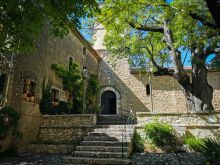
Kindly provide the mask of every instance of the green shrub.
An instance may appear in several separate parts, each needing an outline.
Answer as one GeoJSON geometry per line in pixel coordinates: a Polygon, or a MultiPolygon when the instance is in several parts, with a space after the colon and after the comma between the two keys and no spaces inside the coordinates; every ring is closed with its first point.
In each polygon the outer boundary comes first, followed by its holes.
{"type": "Polygon", "coordinates": [[[144,128],[145,134],[146,132],[146,137],[152,141],[152,143],[156,145],[157,146],[172,145],[172,147],[175,143],[175,136],[173,134],[173,129],[171,125],[164,123],[162,123],[158,121],[154,121],[150,123],[145,125],[144,128]]]}
{"type": "Polygon", "coordinates": [[[16,136],[19,131],[17,129],[18,124],[20,117],[19,113],[15,111],[15,110],[10,107],[5,107],[0,110],[0,140],[3,140],[8,134],[12,129],[13,132],[12,133],[16,136]]]}
{"type": "Polygon", "coordinates": [[[220,163],[220,139],[216,139],[206,138],[207,139],[203,139],[203,143],[200,148],[200,152],[204,154],[207,157],[211,164],[215,165],[219,165],[220,163]]]}
{"type": "Polygon", "coordinates": [[[52,112],[52,99],[51,88],[52,84],[50,80],[49,79],[46,85],[46,80],[44,77],[42,85],[42,98],[41,98],[39,106],[40,108],[41,113],[46,114],[51,114],[52,112]]]}
{"type": "Polygon", "coordinates": [[[184,144],[185,144],[191,149],[197,152],[200,152],[201,148],[201,147],[203,144],[203,140],[199,138],[197,138],[190,134],[186,135],[183,137],[183,140],[184,144]]]}
{"type": "Polygon", "coordinates": [[[97,114],[101,112],[101,110],[100,106],[94,105],[92,105],[88,107],[87,108],[85,113],[92,114],[97,114]]]}
{"type": "Polygon", "coordinates": [[[136,152],[143,152],[144,150],[144,146],[145,140],[141,138],[141,137],[135,130],[133,137],[133,151],[136,152]]]}

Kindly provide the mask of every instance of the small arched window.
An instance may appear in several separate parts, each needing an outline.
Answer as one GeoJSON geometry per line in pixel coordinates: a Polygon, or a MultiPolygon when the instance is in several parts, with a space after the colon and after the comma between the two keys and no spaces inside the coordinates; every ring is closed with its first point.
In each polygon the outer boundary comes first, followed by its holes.
{"type": "Polygon", "coordinates": [[[87,51],[85,46],[83,49],[83,55],[86,55],[87,51]]]}
{"type": "Polygon", "coordinates": [[[150,94],[150,85],[148,83],[146,86],[146,95],[149,96],[150,94]]]}

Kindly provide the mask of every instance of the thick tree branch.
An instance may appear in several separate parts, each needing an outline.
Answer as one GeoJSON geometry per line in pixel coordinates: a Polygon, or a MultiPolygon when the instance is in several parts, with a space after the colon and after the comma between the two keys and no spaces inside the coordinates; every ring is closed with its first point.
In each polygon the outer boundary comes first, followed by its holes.
{"type": "MultiPolygon", "coordinates": [[[[209,27],[210,28],[215,29],[220,28],[220,2],[217,2],[218,1],[216,0],[205,0],[210,11],[211,12],[216,23],[217,24],[212,23],[208,21],[203,17],[198,15],[199,14],[193,13],[188,13],[190,17],[201,22],[204,25],[209,27]],[[215,1],[216,1],[216,2],[212,2],[215,1]]],[[[172,6],[168,4],[162,4],[154,5],[147,3],[133,3],[139,5],[154,6],[163,7],[167,8],[168,7],[180,12],[186,12],[186,11],[181,9],[174,6],[172,6]]]]}
{"type": "Polygon", "coordinates": [[[208,7],[212,15],[214,20],[215,20],[215,24],[216,23],[218,28],[220,29],[220,1],[218,0],[205,0],[208,7]]]}
{"type": "Polygon", "coordinates": [[[164,31],[163,27],[157,26],[153,26],[143,25],[139,23],[130,21],[127,21],[130,26],[135,29],[140,30],[146,31],[157,32],[163,33],[164,31]]]}
{"type": "Polygon", "coordinates": [[[158,69],[156,70],[158,71],[154,72],[154,76],[160,76],[167,75],[171,76],[175,78],[177,77],[175,73],[174,74],[174,70],[166,68],[164,68],[158,65],[155,60],[153,56],[153,46],[150,40],[149,41],[152,47],[152,52],[147,45],[146,47],[145,47],[150,56],[150,58],[152,62],[152,64],[158,69]]]}
{"type": "Polygon", "coordinates": [[[207,21],[206,19],[200,16],[195,13],[189,13],[190,16],[194,19],[200,21],[203,25],[208,26],[208,27],[213,29],[217,29],[219,27],[217,25],[207,21]]]}

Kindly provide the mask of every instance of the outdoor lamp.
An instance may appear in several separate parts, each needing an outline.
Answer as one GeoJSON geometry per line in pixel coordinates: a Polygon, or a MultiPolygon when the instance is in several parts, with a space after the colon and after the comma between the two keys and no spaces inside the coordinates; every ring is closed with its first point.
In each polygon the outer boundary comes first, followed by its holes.
{"type": "Polygon", "coordinates": [[[87,79],[88,77],[88,72],[86,66],[83,66],[82,74],[83,78],[83,79],[87,79]]]}

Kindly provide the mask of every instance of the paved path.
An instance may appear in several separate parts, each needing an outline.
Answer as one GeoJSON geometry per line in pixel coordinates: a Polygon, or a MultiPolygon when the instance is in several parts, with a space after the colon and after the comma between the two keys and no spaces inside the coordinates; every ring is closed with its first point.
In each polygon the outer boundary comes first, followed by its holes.
{"type": "MultiPolygon", "coordinates": [[[[182,153],[174,154],[176,153],[164,154],[158,154],[152,153],[154,154],[134,154],[131,158],[131,165],[204,165],[205,163],[205,158],[202,156],[196,153],[182,153]]],[[[1,160],[0,161],[0,165],[71,165],[69,164],[68,164],[63,161],[64,155],[56,155],[30,154],[24,154],[19,157],[15,158],[8,158],[1,160]]]]}

